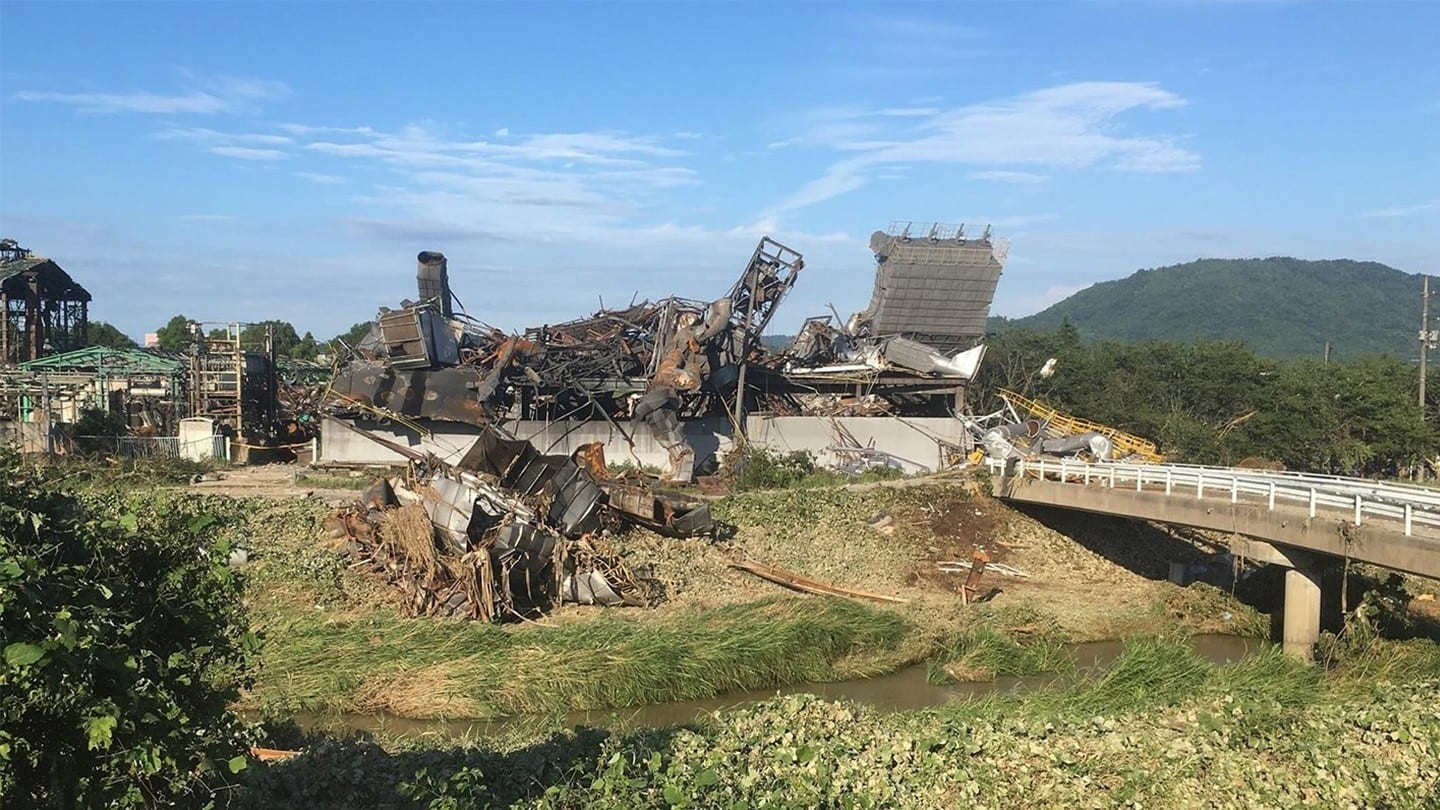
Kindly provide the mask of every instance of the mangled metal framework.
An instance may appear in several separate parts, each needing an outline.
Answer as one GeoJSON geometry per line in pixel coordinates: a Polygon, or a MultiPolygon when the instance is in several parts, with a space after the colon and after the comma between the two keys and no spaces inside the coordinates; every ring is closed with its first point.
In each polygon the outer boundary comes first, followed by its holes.
{"type": "MultiPolygon", "coordinates": [[[[785,351],[766,350],[760,340],[805,265],[801,254],[767,237],[760,240],[739,278],[726,295],[707,303],[676,297],[600,311],[590,317],[507,334],[455,311],[445,256],[428,250],[417,257],[420,301],[381,311],[372,329],[330,383],[329,404],[336,415],[377,415],[493,426],[509,419],[606,420],[630,438],[622,423],[642,423],[670,454],[670,479],[689,481],[696,461],[681,429],[682,419],[725,416],[743,431],[746,413],[838,415],[950,415],[983,356],[983,346],[950,355],[904,334],[884,331],[890,307],[884,257],[878,253],[877,304],[840,325],[828,317],[811,319],[785,351]]],[[[926,272],[957,275],[951,287],[967,290],[962,307],[988,307],[999,265],[987,231],[984,240],[966,240],[958,227],[942,232],[932,227],[930,236],[941,249],[926,272]],[[990,259],[975,279],[971,259],[983,243],[990,259]]]]}
{"type": "Polygon", "coordinates": [[[1073,457],[1094,461],[1122,459],[1134,462],[1161,462],[1163,457],[1154,443],[1116,428],[1069,415],[1039,401],[1005,389],[997,391],[1006,409],[984,417],[967,419],[967,426],[986,456],[999,460],[1041,456],[1073,457]]]}
{"type": "Polygon", "coordinates": [[[0,367],[0,418],[13,416],[22,421],[55,419],[74,422],[86,408],[122,415],[137,432],[145,435],[168,434],[184,414],[182,398],[185,387],[185,368],[181,361],[138,350],[89,347],[22,363],[14,367],[0,367]]]}
{"type": "Polygon", "coordinates": [[[49,355],[87,346],[88,328],[88,305],[92,299],[91,294],[73,279],[54,261],[34,254],[11,239],[0,239],[0,365],[14,364],[38,359],[49,355]]]}
{"type": "Polygon", "coordinates": [[[708,504],[654,491],[644,481],[609,478],[601,445],[588,445],[570,456],[541,454],[530,444],[494,427],[487,428],[463,459],[454,466],[415,452],[355,427],[349,429],[407,456],[412,462],[408,479],[378,480],[355,505],[343,510],[331,520],[332,534],[355,561],[384,576],[405,591],[407,607],[417,615],[448,615],[490,621],[527,618],[550,611],[562,602],[605,605],[650,605],[663,595],[604,548],[603,534],[623,521],[672,537],[698,536],[714,530],[708,504]],[[428,522],[417,538],[412,530],[408,539],[388,518],[404,504],[419,504],[428,522]]]}
{"type": "Polygon", "coordinates": [[[1008,249],[1004,240],[993,239],[988,226],[980,238],[967,237],[964,226],[902,222],[872,236],[871,245],[878,266],[870,305],[842,323],[828,316],[809,318],[788,348],[783,373],[804,413],[831,415],[923,414],[944,416],[960,409],[957,402],[945,402],[943,395],[962,396],[964,384],[975,376],[984,357],[984,345],[978,345],[1008,249]]]}

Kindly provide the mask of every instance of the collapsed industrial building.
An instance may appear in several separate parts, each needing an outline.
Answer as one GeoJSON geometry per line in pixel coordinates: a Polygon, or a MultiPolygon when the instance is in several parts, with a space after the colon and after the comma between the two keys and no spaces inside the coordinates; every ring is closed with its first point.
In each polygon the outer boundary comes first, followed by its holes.
{"type": "MultiPolygon", "coordinates": [[[[783,346],[764,340],[783,302],[808,271],[799,251],[762,237],[730,289],[711,301],[669,297],[507,334],[459,308],[445,255],[429,250],[417,255],[417,299],[381,309],[363,340],[338,347],[334,368],[298,368],[277,357],[268,330],[261,345],[246,345],[241,323],[210,330],[193,322],[183,352],[86,348],[53,354],[54,346],[83,340],[88,294],[59,270],[25,254],[5,280],[21,279],[26,304],[13,308],[6,286],[4,346],[41,347],[40,355],[0,368],[0,402],[19,425],[73,421],[88,407],[117,415],[144,438],[175,436],[180,455],[254,461],[290,459],[335,465],[390,465],[405,472],[384,477],[331,520],[332,536],[354,563],[397,587],[409,612],[496,621],[539,615],[564,604],[653,604],[664,589],[608,551],[607,531],[629,523],[672,537],[706,536],[717,531],[707,504],[683,490],[745,447],[811,452],[836,469],[854,474],[878,465],[920,474],[991,458],[1049,454],[1157,459],[1154,444],[1056,412],[1017,393],[1004,391],[1005,410],[979,418],[968,412],[965,393],[984,359],[986,321],[1008,248],[1004,240],[950,226],[898,223],[870,239],[877,269],[870,302],[856,314],[810,317],[783,346]],[[634,464],[624,475],[611,471],[606,458],[634,464]],[[30,300],[46,289],[58,297],[53,305],[30,300]]],[[[745,569],[787,584],[809,580],[745,560],[745,569]]]]}
{"type": "MultiPolygon", "coordinates": [[[[1007,249],[987,231],[973,239],[960,227],[915,227],[905,222],[871,238],[878,266],[871,303],[851,318],[811,317],[784,349],[769,349],[761,338],[805,268],[801,253],[763,237],[728,293],[708,302],[675,297],[599,311],[586,318],[507,334],[456,310],[445,256],[428,250],[418,256],[419,300],[379,314],[368,336],[356,345],[330,385],[329,413],[353,423],[375,422],[410,447],[424,446],[445,458],[462,456],[481,427],[502,423],[545,446],[570,444],[569,433],[604,441],[611,453],[663,468],[670,481],[687,482],[718,461],[722,447],[741,441],[825,452],[855,439],[873,447],[876,438],[865,422],[840,422],[855,417],[890,416],[907,418],[908,447],[887,460],[914,471],[936,469],[963,458],[971,438],[954,416],[963,408],[964,391],[983,359],[985,322],[1007,249]]],[[[343,440],[321,444],[331,462],[357,461],[343,440]]],[[[328,426],[326,439],[345,428],[328,426]]]]}
{"type": "Polygon", "coordinates": [[[410,464],[408,476],[383,481],[332,521],[332,533],[352,559],[401,588],[411,611],[491,620],[543,612],[560,603],[617,604],[650,601],[656,592],[596,545],[607,523],[630,522],[670,536],[706,535],[715,529],[706,503],[664,489],[648,475],[613,478],[605,465],[606,447],[637,459],[640,443],[662,450],[665,482],[685,484],[718,462],[720,441],[694,441],[710,430],[734,444],[750,441],[789,447],[806,431],[839,443],[830,448],[851,467],[907,462],[888,448],[861,444],[841,418],[878,424],[912,420],[946,422],[948,435],[918,429],[936,454],[915,469],[962,462],[971,438],[955,415],[984,354],[980,339],[1005,256],[1003,242],[966,238],[962,228],[929,227],[917,238],[904,224],[871,240],[879,267],[870,306],[842,322],[833,316],[810,318],[784,349],[770,349],[761,338],[806,267],[800,253],[767,237],[760,240],[729,292],[707,302],[671,296],[507,335],[458,310],[445,255],[430,250],[417,255],[417,299],[380,312],[367,335],[348,351],[327,390],[321,451],[332,461],[344,461],[348,447],[369,461],[379,451],[410,464]],[[754,418],[798,421],[796,430],[753,438],[746,423],[754,418]],[[406,541],[404,509],[429,517],[418,541],[406,541]],[[586,441],[571,452],[550,452],[573,433],[588,428],[586,441]]]}

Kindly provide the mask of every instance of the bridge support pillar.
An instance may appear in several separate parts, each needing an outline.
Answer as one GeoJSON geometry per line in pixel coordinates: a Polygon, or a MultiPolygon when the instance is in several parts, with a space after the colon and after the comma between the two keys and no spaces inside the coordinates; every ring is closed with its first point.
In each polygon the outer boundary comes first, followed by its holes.
{"type": "Polygon", "coordinates": [[[1308,567],[1304,568],[1292,568],[1286,571],[1283,616],[1283,648],[1286,653],[1305,660],[1313,660],[1314,646],[1319,641],[1321,594],[1319,569],[1308,567]]]}

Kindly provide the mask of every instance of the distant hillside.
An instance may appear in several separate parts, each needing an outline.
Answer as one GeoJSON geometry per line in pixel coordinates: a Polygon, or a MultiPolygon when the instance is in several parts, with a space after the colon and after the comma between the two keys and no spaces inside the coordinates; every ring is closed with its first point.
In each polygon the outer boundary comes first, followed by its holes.
{"type": "MultiPolygon", "coordinates": [[[[1322,355],[1327,339],[1332,345],[1332,356],[1347,357],[1378,352],[1407,358],[1418,355],[1422,278],[1378,263],[1346,260],[1308,261],[1285,257],[1240,260],[1206,259],[1180,265],[1139,271],[1127,278],[1095,284],[1035,315],[1013,320],[992,318],[992,329],[1020,327],[1051,331],[1068,318],[1084,338],[1130,341],[1151,338],[1189,342],[1197,338],[1242,340],[1261,355],[1277,358],[1322,355]]],[[[1440,306],[1432,310],[1432,328],[1440,328],[1440,306]]]]}

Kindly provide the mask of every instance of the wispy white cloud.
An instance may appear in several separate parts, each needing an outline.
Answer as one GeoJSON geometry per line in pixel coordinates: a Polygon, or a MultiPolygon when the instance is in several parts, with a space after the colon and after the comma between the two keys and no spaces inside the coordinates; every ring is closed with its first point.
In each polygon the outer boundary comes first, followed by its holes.
{"type": "MultiPolygon", "coordinates": [[[[896,125],[874,112],[831,110],[799,138],[805,143],[848,154],[767,212],[770,216],[821,202],[862,187],[876,168],[896,164],[968,164],[992,167],[1022,165],[1056,170],[1095,167],[1141,172],[1173,172],[1199,168],[1200,156],[1180,145],[1182,139],[1170,135],[1123,135],[1114,119],[1123,114],[1144,110],[1168,110],[1184,106],[1184,99],[1149,82],[1085,82],[1056,86],[1002,100],[947,109],[896,125]]],[[[1034,172],[988,168],[984,172],[1009,172],[1011,181],[1034,172]]],[[[993,174],[985,179],[998,180],[1006,176],[993,174]]]]}
{"type": "Polygon", "coordinates": [[[314,183],[325,185],[333,185],[342,184],[347,182],[347,178],[338,175],[321,173],[308,171],[295,171],[294,176],[307,180],[314,183]]]}
{"type": "Polygon", "coordinates": [[[927,117],[935,115],[941,112],[941,108],[931,107],[893,107],[879,109],[874,114],[889,117],[927,117]]]}
{"type": "Polygon", "coordinates": [[[1430,211],[1440,210],[1440,199],[1412,205],[1388,207],[1363,213],[1359,216],[1367,218],[1395,218],[1406,217],[1430,211]]]}
{"type": "Polygon", "coordinates": [[[858,14],[853,19],[853,24],[872,36],[914,41],[949,41],[973,38],[981,33],[979,29],[966,25],[941,21],[933,18],[887,14],[858,14]]]}
{"type": "Polygon", "coordinates": [[[655,204],[671,190],[699,183],[698,173],[684,164],[690,153],[675,147],[665,137],[612,131],[541,133],[492,132],[488,137],[474,138],[437,124],[413,124],[394,131],[347,130],[343,127],[315,127],[318,136],[299,145],[325,176],[344,176],[346,172],[322,165],[326,159],[351,167],[379,167],[390,172],[386,186],[367,189],[355,202],[387,213],[348,220],[350,229],[378,239],[406,239],[428,236],[441,240],[488,240],[542,237],[579,242],[608,238],[609,230],[638,228],[661,209],[655,204]]]}
{"type": "Polygon", "coordinates": [[[114,92],[69,92],[26,90],[18,92],[15,97],[22,101],[60,104],[72,107],[81,112],[94,113],[194,114],[206,115],[243,112],[255,109],[260,103],[284,97],[290,93],[288,86],[278,81],[225,76],[203,77],[182,70],[184,89],[173,93],[146,91],[114,92]]]}
{"type": "Polygon", "coordinates": [[[235,146],[217,146],[207,149],[210,153],[222,156],[251,161],[272,161],[285,159],[290,156],[282,150],[235,146]]]}
{"type": "Polygon", "coordinates": [[[374,130],[367,126],[353,127],[321,126],[293,123],[282,123],[277,125],[278,128],[296,137],[305,138],[314,137],[320,135],[357,135],[362,136],[375,134],[374,130]]]}
{"type": "Polygon", "coordinates": [[[892,13],[887,10],[849,14],[842,18],[836,35],[830,42],[830,50],[819,55],[829,63],[829,72],[842,79],[879,83],[903,82],[921,76],[934,76],[950,73],[970,63],[983,54],[986,41],[980,29],[932,17],[892,13]]]}
{"type": "Polygon", "coordinates": [[[975,172],[969,175],[970,179],[1015,184],[1041,184],[1046,182],[1051,178],[1047,175],[1029,172],[1006,170],[988,170],[975,172]]]}
{"type": "Polygon", "coordinates": [[[169,140],[218,145],[254,144],[261,145],[287,145],[293,143],[293,139],[287,136],[265,133],[228,133],[205,128],[179,128],[173,127],[156,133],[152,136],[159,140],[169,140]]]}

